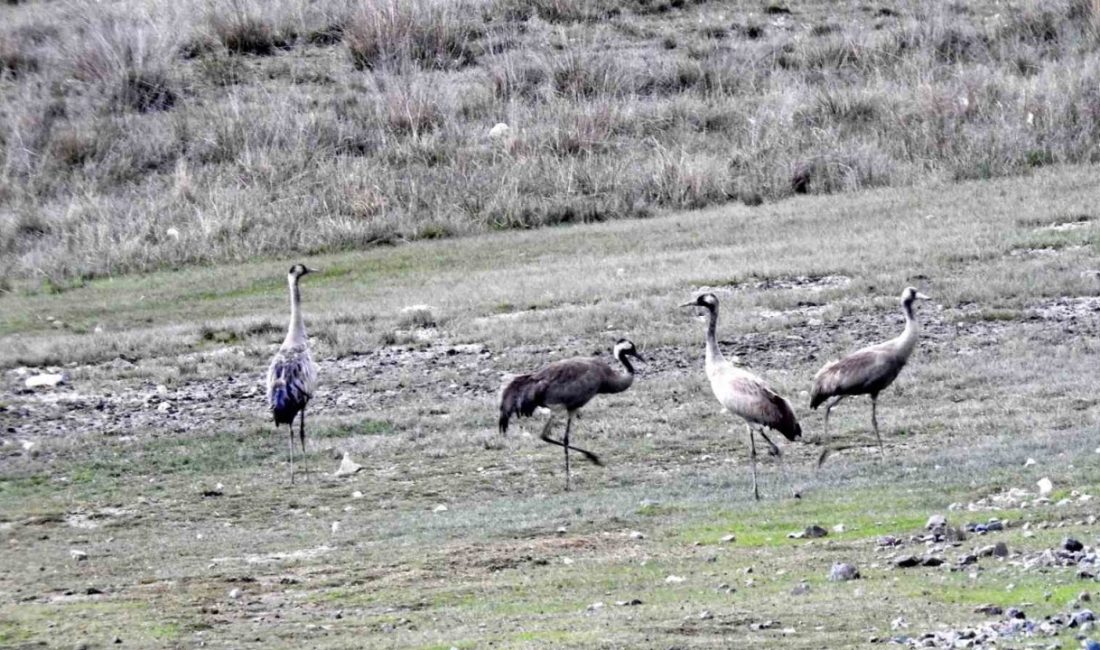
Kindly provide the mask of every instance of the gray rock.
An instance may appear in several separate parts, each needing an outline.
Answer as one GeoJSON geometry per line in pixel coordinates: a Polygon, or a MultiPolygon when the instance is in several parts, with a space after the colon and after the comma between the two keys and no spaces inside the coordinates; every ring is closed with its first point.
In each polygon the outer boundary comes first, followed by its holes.
{"type": "Polygon", "coordinates": [[[991,616],[1001,616],[1004,612],[1003,608],[997,605],[991,604],[983,604],[974,608],[974,612],[991,616]]]}
{"type": "Polygon", "coordinates": [[[938,514],[934,514],[928,518],[925,528],[929,530],[933,530],[939,528],[943,528],[948,524],[945,516],[938,514]]]}
{"type": "Polygon", "coordinates": [[[26,378],[24,382],[25,387],[30,389],[39,388],[53,388],[59,385],[68,383],[69,379],[68,375],[64,373],[41,373],[43,374],[34,375],[26,378]]]}
{"type": "Polygon", "coordinates": [[[926,556],[921,562],[922,566],[932,567],[941,566],[944,562],[942,558],[935,556],[926,556]]]}
{"type": "Polygon", "coordinates": [[[1091,622],[1097,620],[1092,610],[1084,609],[1074,614],[1069,622],[1069,627],[1077,627],[1082,625],[1087,622],[1091,622]]]}
{"type": "Polygon", "coordinates": [[[846,563],[835,563],[828,574],[828,580],[833,581],[847,581],[860,578],[860,574],[858,570],[854,565],[846,563]]]}
{"type": "Polygon", "coordinates": [[[1005,612],[1005,617],[1009,619],[1026,619],[1026,615],[1021,609],[1014,607],[1009,607],[1005,612]]]}
{"type": "Polygon", "coordinates": [[[1008,556],[1008,552],[1007,545],[1003,542],[999,542],[994,545],[993,556],[1003,558],[1008,556]]]}
{"type": "Polygon", "coordinates": [[[1068,537],[1063,540],[1061,547],[1065,550],[1074,553],[1084,550],[1084,545],[1079,541],[1070,537],[1068,537]]]}
{"type": "Polygon", "coordinates": [[[894,563],[896,567],[903,568],[908,568],[918,566],[921,562],[920,558],[912,555],[908,555],[897,559],[894,563]]]}
{"type": "Polygon", "coordinates": [[[809,538],[820,538],[828,535],[828,531],[824,528],[815,524],[807,527],[806,528],[803,533],[804,537],[809,538]]]}

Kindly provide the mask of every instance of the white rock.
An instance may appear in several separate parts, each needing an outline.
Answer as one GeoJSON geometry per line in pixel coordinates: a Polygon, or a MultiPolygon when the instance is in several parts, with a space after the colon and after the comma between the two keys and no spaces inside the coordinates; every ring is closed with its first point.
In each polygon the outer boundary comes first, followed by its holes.
{"type": "Polygon", "coordinates": [[[83,561],[88,559],[88,555],[85,551],[78,549],[70,549],[70,555],[72,559],[78,561],[83,561]]]}
{"type": "Polygon", "coordinates": [[[674,575],[670,575],[666,577],[665,582],[671,584],[681,583],[685,581],[685,577],[674,575]]]}
{"type": "Polygon", "coordinates": [[[341,522],[337,521],[333,521],[331,525],[331,533],[335,535],[336,534],[337,534],[341,526],[341,522]]]}
{"type": "Polygon", "coordinates": [[[595,602],[586,607],[586,611],[595,611],[603,608],[606,605],[602,602],[595,602]]]}
{"type": "Polygon", "coordinates": [[[438,504],[433,508],[433,512],[446,512],[448,509],[446,505],[442,504],[438,504]]]}
{"type": "Polygon", "coordinates": [[[498,140],[503,139],[510,135],[511,127],[507,124],[502,122],[496,124],[490,129],[488,134],[491,139],[498,140]]]}
{"type": "Polygon", "coordinates": [[[158,412],[163,413],[168,413],[171,409],[171,405],[168,401],[159,403],[157,408],[158,412]]]}
{"type": "Polygon", "coordinates": [[[1040,495],[1045,497],[1050,495],[1053,490],[1053,485],[1050,479],[1045,477],[1041,479],[1036,483],[1038,487],[1040,495]]]}
{"type": "Polygon", "coordinates": [[[846,531],[846,527],[843,523],[839,523],[832,527],[833,532],[838,533],[842,533],[846,531]]]}
{"type": "Polygon", "coordinates": [[[180,237],[180,233],[179,230],[173,227],[169,227],[165,232],[166,235],[171,238],[178,241],[180,237]]]}
{"type": "Polygon", "coordinates": [[[1026,467],[1032,466],[1037,464],[1036,460],[1032,458],[1027,458],[1027,459],[1024,464],[1025,468],[1026,467]]]}
{"type": "Polygon", "coordinates": [[[346,452],[344,452],[339,468],[335,471],[334,476],[339,477],[353,475],[364,468],[359,464],[351,460],[350,455],[346,452]]]}
{"type": "Polygon", "coordinates": [[[645,535],[639,531],[634,530],[629,533],[629,538],[637,540],[645,539],[645,535]]]}
{"type": "Polygon", "coordinates": [[[354,491],[351,496],[354,499],[362,499],[364,496],[362,492],[360,491],[354,491]]]}
{"type": "Polygon", "coordinates": [[[158,384],[155,389],[158,395],[167,395],[169,391],[166,385],[162,384],[158,384]]]}
{"type": "Polygon", "coordinates": [[[44,373],[42,374],[34,375],[26,378],[24,383],[27,388],[49,388],[68,383],[69,379],[66,373],[44,373]]]}
{"type": "Polygon", "coordinates": [[[241,590],[238,588],[232,588],[228,593],[228,598],[235,600],[240,598],[242,594],[241,590]]]}
{"type": "Polygon", "coordinates": [[[727,534],[720,538],[719,542],[726,543],[730,543],[736,541],[735,535],[731,534],[727,534]]]}

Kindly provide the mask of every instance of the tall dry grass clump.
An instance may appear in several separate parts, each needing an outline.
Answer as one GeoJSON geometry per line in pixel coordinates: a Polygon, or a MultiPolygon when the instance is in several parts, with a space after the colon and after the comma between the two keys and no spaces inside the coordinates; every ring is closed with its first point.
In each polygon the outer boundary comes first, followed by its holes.
{"type": "Polygon", "coordinates": [[[351,15],[344,29],[344,36],[353,66],[361,70],[372,70],[382,68],[399,68],[410,65],[431,69],[454,69],[473,64],[483,47],[479,42],[485,34],[481,13],[483,2],[435,2],[431,0],[373,0],[364,3],[351,15]]]}

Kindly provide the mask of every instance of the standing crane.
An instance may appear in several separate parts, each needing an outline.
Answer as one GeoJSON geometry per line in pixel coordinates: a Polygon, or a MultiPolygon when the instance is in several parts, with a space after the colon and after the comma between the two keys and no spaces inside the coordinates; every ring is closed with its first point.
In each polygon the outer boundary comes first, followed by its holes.
{"type": "MultiPolygon", "coordinates": [[[[917,299],[929,300],[929,297],[908,286],[901,294],[900,299],[905,318],[905,328],[899,336],[891,340],[863,348],[839,360],[835,360],[827,364],[815,375],[811,395],[810,407],[814,409],[827,400],[833,398],[832,402],[826,405],[824,417],[824,437],[828,437],[828,421],[831,410],[848,396],[869,395],[871,400],[871,420],[880,450],[884,454],[883,445],[877,422],[877,400],[879,393],[891,385],[904,367],[915,348],[920,334],[920,326],[914,315],[913,306],[917,299]]],[[[818,467],[822,464],[831,450],[827,446],[819,456],[818,467]]]]}
{"type": "Polygon", "coordinates": [[[289,288],[291,312],[287,335],[271,362],[267,377],[267,395],[276,426],[287,424],[290,430],[289,455],[291,484],[294,482],[294,418],[299,417],[299,434],[303,455],[305,451],[305,409],[315,389],[317,378],[317,366],[311,356],[301,311],[299,282],[302,277],[316,271],[301,264],[296,264],[290,268],[287,276],[289,288]]]}
{"type": "Polygon", "coordinates": [[[801,437],[801,428],[788,401],[773,391],[763,379],[726,361],[717,343],[716,334],[719,306],[718,299],[712,294],[706,293],[680,307],[705,307],[710,315],[706,339],[705,370],[714,395],[727,410],[745,420],[748,432],[749,451],[754,499],[760,499],[757,481],[754,427],[758,427],[760,436],[769,446],[772,454],[778,457],[782,468],[782,456],[778,447],[768,438],[763,429],[767,427],[779,432],[792,442],[801,437]]]}
{"type": "Polygon", "coordinates": [[[547,408],[553,411],[567,411],[567,422],[563,439],[559,442],[548,435],[554,418],[553,413],[544,426],[540,437],[544,442],[563,447],[565,459],[565,490],[570,490],[570,450],[578,452],[595,465],[602,466],[602,462],[595,454],[570,444],[571,423],[578,411],[597,395],[623,392],[632,385],[635,373],[628,356],[644,361],[631,341],[621,338],[613,348],[613,356],[624,366],[625,374],[616,371],[603,359],[592,357],[579,357],[556,361],[533,373],[516,376],[506,383],[502,391],[500,404],[499,431],[506,434],[511,415],[531,416],[537,407],[547,408]]]}

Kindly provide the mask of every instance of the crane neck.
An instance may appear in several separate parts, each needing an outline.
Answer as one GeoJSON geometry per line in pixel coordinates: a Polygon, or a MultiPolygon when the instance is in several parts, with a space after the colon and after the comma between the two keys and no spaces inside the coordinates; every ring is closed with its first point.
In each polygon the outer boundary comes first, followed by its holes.
{"type": "Polygon", "coordinates": [[[614,373],[613,377],[606,381],[601,392],[612,393],[618,393],[626,390],[632,385],[635,374],[634,368],[627,358],[624,352],[619,352],[616,357],[626,370],[625,374],[614,373]]]}
{"type": "Polygon", "coordinates": [[[709,308],[709,318],[706,339],[706,363],[707,367],[724,362],[724,358],[717,344],[716,332],[718,319],[718,307],[714,306],[713,308],[709,308]]]}
{"type": "Polygon", "coordinates": [[[899,349],[903,356],[908,357],[912,352],[915,347],[920,335],[920,325],[915,316],[913,309],[913,303],[910,301],[902,303],[902,307],[905,318],[905,327],[902,333],[898,339],[899,345],[899,349]]]}
{"type": "Polygon", "coordinates": [[[297,344],[306,342],[306,333],[300,307],[301,301],[298,276],[291,274],[288,277],[291,314],[287,334],[283,344],[297,344]]]}

